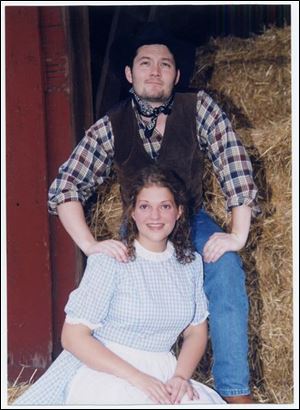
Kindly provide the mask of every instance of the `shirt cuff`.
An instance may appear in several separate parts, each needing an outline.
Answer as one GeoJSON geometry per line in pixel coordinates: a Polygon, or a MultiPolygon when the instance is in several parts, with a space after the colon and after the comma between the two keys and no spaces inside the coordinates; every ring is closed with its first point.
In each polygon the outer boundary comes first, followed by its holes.
{"type": "Polygon", "coordinates": [[[81,202],[82,205],[84,205],[85,201],[84,199],[79,196],[81,195],[73,194],[71,195],[73,196],[67,195],[63,194],[65,193],[60,193],[59,195],[55,196],[56,197],[52,200],[49,200],[48,203],[48,212],[53,215],[58,215],[57,208],[57,206],[63,203],[71,202],[74,201],[81,202]]]}
{"type": "Polygon", "coordinates": [[[81,324],[86,326],[92,330],[94,330],[103,326],[103,324],[102,323],[94,324],[84,319],[79,318],[75,318],[68,315],[66,315],[65,322],[69,324],[81,324]]]}
{"type": "Polygon", "coordinates": [[[196,326],[202,323],[208,318],[209,314],[209,313],[210,312],[206,311],[203,316],[199,319],[197,319],[190,323],[191,326],[196,326]]]}
{"type": "Polygon", "coordinates": [[[244,205],[249,206],[251,209],[252,216],[255,217],[261,214],[261,210],[255,199],[247,197],[241,196],[234,196],[227,200],[227,211],[231,213],[232,208],[244,205]]]}

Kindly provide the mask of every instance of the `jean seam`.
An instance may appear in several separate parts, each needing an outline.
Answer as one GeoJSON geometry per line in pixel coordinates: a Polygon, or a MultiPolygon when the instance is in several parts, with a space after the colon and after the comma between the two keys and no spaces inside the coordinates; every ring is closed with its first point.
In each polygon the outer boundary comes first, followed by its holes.
{"type": "Polygon", "coordinates": [[[225,390],[219,389],[217,390],[220,395],[224,397],[225,396],[233,396],[244,395],[248,395],[250,394],[250,390],[248,389],[227,389],[225,390]]]}

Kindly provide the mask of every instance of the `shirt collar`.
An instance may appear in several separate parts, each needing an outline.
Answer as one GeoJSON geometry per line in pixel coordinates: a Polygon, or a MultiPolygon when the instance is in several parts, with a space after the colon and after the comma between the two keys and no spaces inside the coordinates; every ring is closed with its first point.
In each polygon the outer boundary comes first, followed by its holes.
{"type": "Polygon", "coordinates": [[[157,262],[165,261],[172,257],[174,253],[174,248],[173,244],[169,241],[167,242],[167,246],[165,250],[162,252],[156,252],[150,251],[142,246],[136,239],[134,243],[135,248],[137,257],[143,257],[141,258],[157,262]]]}

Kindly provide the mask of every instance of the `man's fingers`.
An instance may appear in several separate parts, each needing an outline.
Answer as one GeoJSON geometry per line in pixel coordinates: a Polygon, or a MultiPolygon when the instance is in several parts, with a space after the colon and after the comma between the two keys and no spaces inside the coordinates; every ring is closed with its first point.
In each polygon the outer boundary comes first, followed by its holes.
{"type": "Polygon", "coordinates": [[[99,247],[99,252],[104,253],[115,258],[116,259],[121,262],[125,262],[128,261],[128,256],[126,247],[122,242],[114,240],[109,240],[107,241],[99,242],[100,246],[99,247]]]}

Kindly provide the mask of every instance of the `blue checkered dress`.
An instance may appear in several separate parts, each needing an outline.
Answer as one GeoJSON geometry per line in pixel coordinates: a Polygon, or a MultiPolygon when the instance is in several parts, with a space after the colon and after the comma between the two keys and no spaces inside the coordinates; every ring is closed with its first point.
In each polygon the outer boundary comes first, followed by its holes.
{"type": "MultiPolygon", "coordinates": [[[[169,243],[165,252],[159,254],[147,251],[136,242],[137,257],[134,262],[123,263],[103,254],[96,254],[89,257],[87,267],[79,287],[71,293],[65,311],[67,315],[66,319],[67,323],[82,323],[93,329],[93,336],[102,342],[111,341],[141,350],[160,352],[170,351],[178,336],[189,324],[195,325],[205,320],[208,314],[207,303],[203,288],[202,260],[198,253],[195,262],[184,265],[180,264],[175,258],[173,246],[169,243]]],[[[82,363],[67,351],[63,351],[42,377],[19,398],[14,404],[30,404],[51,405],[64,403],[66,389],[70,381],[82,363]]]]}

